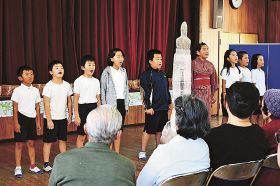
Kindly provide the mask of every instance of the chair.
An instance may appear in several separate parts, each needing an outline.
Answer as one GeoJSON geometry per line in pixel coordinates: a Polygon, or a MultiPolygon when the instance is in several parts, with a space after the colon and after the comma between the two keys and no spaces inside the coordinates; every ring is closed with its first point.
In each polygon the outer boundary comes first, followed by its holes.
{"type": "Polygon", "coordinates": [[[276,169],[280,169],[279,165],[278,167],[277,158],[277,153],[269,155],[264,159],[263,164],[262,166],[268,168],[276,169]]]}
{"type": "Polygon", "coordinates": [[[160,186],[201,186],[205,185],[207,179],[210,173],[209,169],[205,169],[200,171],[188,173],[176,175],[168,178],[161,183],[160,186]]]}
{"type": "Polygon", "coordinates": [[[253,185],[265,185],[269,186],[270,184],[275,185],[279,185],[280,168],[278,167],[277,160],[277,154],[273,154],[266,156],[266,157],[263,162],[262,166],[259,171],[254,181],[253,185]],[[270,183],[267,183],[268,182],[270,183]]]}
{"type": "Polygon", "coordinates": [[[246,180],[252,178],[252,184],[256,176],[262,165],[263,160],[256,160],[258,161],[253,161],[240,163],[230,164],[221,166],[214,171],[210,176],[207,182],[206,186],[208,186],[210,182],[213,177],[218,178],[223,180],[232,181],[237,181],[246,180]]]}

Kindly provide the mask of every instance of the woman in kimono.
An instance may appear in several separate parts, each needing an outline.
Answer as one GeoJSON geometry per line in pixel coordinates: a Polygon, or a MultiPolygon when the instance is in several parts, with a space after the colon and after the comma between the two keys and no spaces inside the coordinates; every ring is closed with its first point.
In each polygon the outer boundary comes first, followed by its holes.
{"type": "Polygon", "coordinates": [[[209,61],[205,59],[207,59],[209,54],[209,49],[205,42],[204,44],[203,42],[199,43],[196,49],[196,53],[197,57],[192,62],[192,93],[196,96],[203,100],[206,105],[208,109],[208,115],[209,121],[211,118],[211,105],[216,102],[214,95],[216,91],[218,88],[218,83],[217,74],[214,65],[209,61]]]}

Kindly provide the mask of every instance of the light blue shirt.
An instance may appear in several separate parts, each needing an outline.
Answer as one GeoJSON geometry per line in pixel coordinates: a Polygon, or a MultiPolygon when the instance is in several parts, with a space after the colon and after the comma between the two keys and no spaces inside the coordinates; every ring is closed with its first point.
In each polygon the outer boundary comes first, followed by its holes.
{"type": "Polygon", "coordinates": [[[150,186],[159,185],[163,181],[168,178],[175,175],[184,173],[188,173],[205,169],[209,168],[210,166],[209,150],[208,146],[204,140],[200,138],[194,140],[190,139],[186,139],[177,134],[169,143],[160,145],[157,147],[140,173],[137,182],[137,186],[150,186]]]}

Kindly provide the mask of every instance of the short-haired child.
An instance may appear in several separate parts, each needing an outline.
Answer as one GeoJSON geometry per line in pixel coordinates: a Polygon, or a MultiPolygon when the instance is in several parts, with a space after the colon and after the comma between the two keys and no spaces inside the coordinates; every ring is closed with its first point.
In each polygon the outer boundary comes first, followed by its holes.
{"type": "Polygon", "coordinates": [[[37,174],[41,174],[42,172],[35,164],[35,147],[34,142],[37,137],[37,129],[41,129],[40,122],[40,109],[39,104],[41,100],[39,90],[32,86],[34,79],[34,73],[32,68],[25,65],[18,68],[17,73],[18,78],[21,82],[20,86],[14,89],[11,99],[13,102],[13,108],[14,130],[14,136],[16,144],[15,145],[15,155],[16,167],[14,171],[14,175],[18,178],[20,178],[23,176],[21,166],[21,162],[22,148],[24,143],[26,142],[30,161],[30,165],[29,172],[37,174]]]}
{"type": "Polygon", "coordinates": [[[79,148],[83,146],[86,138],[86,135],[84,131],[84,124],[86,123],[86,119],[89,112],[94,109],[98,106],[100,105],[100,83],[98,79],[93,77],[93,75],[95,68],[95,60],[93,56],[89,55],[86,55],[82,57],[81,62],[81,68],[83,72],[83,75],[79,76],[74,82],[74,105],[75,123],[77,127],[77,131],[78,135],[76,143],[77,148],[79,148]]]}
{"type": "Polygon", "coordinates": [[[70,124],[72,119],[72,103],[71,96],[73,93],[71,87],[69,83],[63,80],[64,69],[61,61],[55,60],[48,65],[48,70],[52,78],[45,86],[43,90],[44,108],[45,108],[44,115],[44,122],[43,143],[44,141],[43,150],[43,158],[44,164],[43,169],[46,173],[52,170],[52,168],[49,164],[49,161],[51,146],[53,142],[59,141],[59,148],[60,152],[66,152],[67,130],[67,124],[70,124]],[[68,122],[67,118],[66,107],[68,110],[68,122]]]}

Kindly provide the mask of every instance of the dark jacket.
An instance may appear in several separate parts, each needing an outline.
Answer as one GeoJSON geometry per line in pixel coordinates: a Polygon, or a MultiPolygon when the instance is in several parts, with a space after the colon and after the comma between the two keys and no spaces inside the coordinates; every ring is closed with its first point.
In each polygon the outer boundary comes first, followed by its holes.
{"type": "Polygon", "coordinates": [[[146,109],[148,109],[153,108],[155,111],[168,110],[169,105],[171,102],[171,98],[169,90],[168,81],[168,80],[165,73],[159,70],[154,70],[156,69],[149,68],[141,74],[140,80],[140,84],[144,91],[144,104],[146,109]],[[152,102],[150,101],[151,91],[152,93],[152,102]]]}

